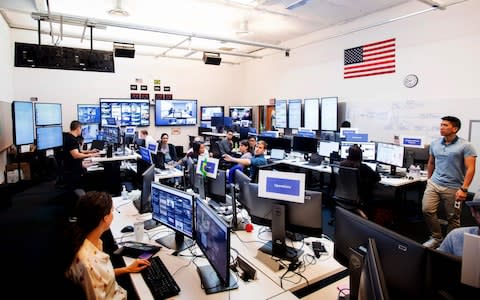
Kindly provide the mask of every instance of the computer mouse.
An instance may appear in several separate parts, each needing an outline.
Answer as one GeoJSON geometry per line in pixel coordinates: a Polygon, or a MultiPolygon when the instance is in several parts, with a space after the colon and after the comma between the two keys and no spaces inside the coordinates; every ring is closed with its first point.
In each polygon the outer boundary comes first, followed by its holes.
{"type": "Polygon", "coordinates": [[[123,227],[121,230],[122,233],[134,232],[134,227],[130,225],[126,225],[128,226],[123,227]]]}

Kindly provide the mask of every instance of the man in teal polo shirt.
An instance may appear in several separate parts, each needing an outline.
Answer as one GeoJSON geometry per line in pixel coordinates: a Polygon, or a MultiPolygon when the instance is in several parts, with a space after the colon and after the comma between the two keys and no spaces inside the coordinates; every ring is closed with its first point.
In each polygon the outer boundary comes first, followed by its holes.
{"type": "Polygon", "coordinates": [[[430,239],[424,243],[425,247],[436,248],[441,244],[443,237],[437,213],[438,206],[443,204],[447,216],[448,226],[447,233],[460,226],[460,203],[466,199],[468,190],[475,173],[476,152],[472,145],[464,139],[457,136],[457,133],[460,129],[461,123],[458,118],[451,116],[446,116],[442,118],[440,129],[441,138],[432,142],[430,146],[430,154],[428,164],[428,180],[422,201],[422,209],[425,221],[431,233],[430,239]]]}

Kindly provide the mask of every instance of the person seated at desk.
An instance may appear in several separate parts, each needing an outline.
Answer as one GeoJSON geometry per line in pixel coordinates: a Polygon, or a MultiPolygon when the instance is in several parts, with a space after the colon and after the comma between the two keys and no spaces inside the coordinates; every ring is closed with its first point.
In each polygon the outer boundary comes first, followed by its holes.
{"type": "Polygon", "coordinates": [[[158,151],[163,153],[164,155],[164,162],[167,163],[171,162],[171,161],[175,162],[178,160],[174,144],[168,143],[169,137],[170,136],[166,133],[161,133],[161,138],[159,142],[159,147],[158,151]]]}
{"type": "Polygon", "coordinates": [[[437,249],[438,250],[454,255],[459,256],[463,256],[464,236],[465,232],[475,235],[479,235],[480,233],[479,229],[480,223],[480,192],[477,192],[473,200],[471,201],[465,201],[465,204],[469,206],[471,213],[477,224],[477,226],[462,227],[456,228],[450,231],[437,249]]]}
{"type": "MultiPolygon", "coordinates": [[[[240,159],[248,159],[252,158],[252,155],[250,151],[250,145],[248,141],[249,140],[241,140],[239,144],[239,150],[241,154],[240,159]]],[[[234,183],[235,181],[234,174],[235,176],[235,171],[238,169],[242,171],[243,173],[244,166],[241,164],[236,164],[236,165],[229,169],[228,171],[228,175],[227,182],[230,183],[234,183]]]]}
{"type": "Polygon", "coordinates": [[[219,150],[222,157],[225,154],[231,154],[233,147],[233,140],[232,142],[233,136],[233,131],[231,130],[227,130],[227,133],[225,138],[219,142],[218,141],[219,150]]]}
{"type": "Polygon", "coordinates": [[[249,144],[249,148],[252,155],[253,157],[255,149],[256,142],[257,144],[257,140],[256,136],[252,135],[249,135],[247,138],[249,144]]]}
{"type": "Polygon", "coordinates": [[[245,167],[250,167],[250,178],[255,181],[259,166],[267,164],[267,160],[264,156],[267,146],[266,142],[260,139],[255,146],[255,153],[254,157],[249,158],[249,159],[235,158],[227,154],[222,157],[227,161],[243,165],[245,167]]]}
{"type": "Polygon", "coordinates": [[[340,166],[343,166],[353,168],[358,168],[359,170],[360,183],[359,186],[359,194],[360,198],[364,202],[372,198],[372,191],[374,188],[375,184],[381,180],[380,176],[378,173],[362,162],[363,159],[362,150],[357,144],[351,145],[348,150],[348,154],[347,159],[340,162],[340,166]]]}
{"type": "Polygon", "coordinates": [[[70,233],[69,250],[67,259],[70,263],[65,275],[82,288],[87,299],[127,299],[127,291],[117,283],[116,277],[128,273],[139,272],[149,266],[150,262],[144,259],[137,259],[128,266],[114,269],[109,255],[103,251],[103,243],[101,239],[102,234],[109,229],[114,217],[114,211],[112,199],[108,193],[92,191],[87,193],[79,199],[76,209],[77,221],[71,224],[72,227],[70,233]]]}
{"type": "Polygon", "coordinates": [[[139,139],[144,139],[145,141],[145,147],[149,148],[148,147],[148,145],[152,144],[156,144],[156,142],[154,138],[147,133],[149,132],[145,129],[141,129],[139,133],[139,139]]]}

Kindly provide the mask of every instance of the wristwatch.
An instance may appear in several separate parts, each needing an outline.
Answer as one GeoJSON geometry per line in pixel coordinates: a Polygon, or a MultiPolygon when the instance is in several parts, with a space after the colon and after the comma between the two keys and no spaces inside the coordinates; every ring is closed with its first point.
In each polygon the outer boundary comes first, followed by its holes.
{"type": "Polygon", "coordinates": [[[460,191],[461,190],[466,193],[468,192],[468,189],[466,188],[460,187],[460,191]]]}

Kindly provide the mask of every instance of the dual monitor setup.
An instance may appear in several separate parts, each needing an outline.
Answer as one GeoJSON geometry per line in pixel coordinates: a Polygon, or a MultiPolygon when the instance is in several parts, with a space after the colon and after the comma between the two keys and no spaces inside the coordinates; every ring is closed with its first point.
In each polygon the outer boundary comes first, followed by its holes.
{"type": "MultiPolygon", "coordinates": [[[[478,299],[480,295],[480,289],[474,287],[475,285],[464,283],[462,259],[465,259],[465,249],[463,258],[455,256],[436,250],[428,248],[412,240],[338,206],[335,212],[336,219],[334,240],[335,240],[334,258],[341,264],[349,269],[350,291],[350,299],[368,300],[393,299],[478,299]]],[[[480,238],[477,237],[475,248],[480,244],[480,238]]],[[[476,280],[477,287],[480,282],[477,275],[476,280]]],[[[472,258],[476,262],[478,257],[472,258]]]]}
{"type": "MultiPolygon", "coordinates": [[[[194,240],[209,262],[209,266],[198,268],[206,293],[213,293],[238,287],[230,275],[230,230],[237,229],[225,221],[223,214],[213,207],[228,208],[227,193],[226,172],[218,169],[218,160],[210,158],[197,163],[194,185],[198,191],[197,195],[154,181],[155,167],[152,163],[142,174],[143,180],[142,194],[136,205],[140,213],[151,212],[153,223],[164,225],[173,230],[174,234],[155,240],[166,247],[174,250],[178,253],[192,246],[194,240]]],[[[236,201],[248,211],[253,223],[272,228],[272,240],[266,243],[258,250],[291,261],[297,260],[303,251],[287,246],[285,242],[287,231],[318,237],[322,237],[322,193],[305,190],[305,174],[260,170],[258,183],[251,183],[249,177],[237,169],[235,180],[238,190],[238,195],[232,197],[232,207],[236,207],[236,201]]]]}
{"type": "Polygon", "coordinates": [[[225,129],[240,128],[248,128],[252,126],[253,122],[253,106],[229,106],[229,115],[227,116],[225,115],[223,106],[201,106],[200,108],[201,118],[200,128],[216,128],[217,132],[221,132],[225,129]]]}

